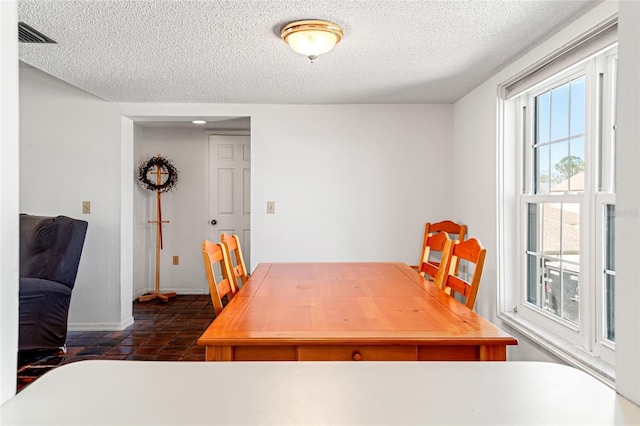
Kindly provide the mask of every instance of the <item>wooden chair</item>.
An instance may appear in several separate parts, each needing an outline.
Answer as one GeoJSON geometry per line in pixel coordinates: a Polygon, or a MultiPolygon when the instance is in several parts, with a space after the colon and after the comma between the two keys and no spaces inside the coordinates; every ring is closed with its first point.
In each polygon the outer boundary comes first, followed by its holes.
{"type": "Polygon", "coordinates": [[[441,232],[434,234],[428,234],[428,235],[425,241],[425,248],[423,252],[423,257],[418,268],[418,273],[422,276],[428,275],[435,285],[441,287],[446,274],[452,248],[453,242],[449,237],[447,232],[441,232]],[[440,262],[433,262],[429,261],[429,255],[433,252],[440,252],[441,256],[440,262]]]}
{"type": "Polygon", "coordinates": [[[234,282],[233,274],[229,268],[230,264],[222,244],[214,243],[204,239],[202,246],[202,252],[205,270],[209,288],[216,316],[223,310],[222,298],[227,295],[227,303],[231,300],[237,291],[237,288],[234,282]],[[220,282],[216,282],[214,267],[217,263],[220,267],[222,278],[220,282]]]}
{"type": "Polygon", "coordinates": [[[486,252],[486,250],[476,238],[471,239],[454,244],[452,248],[448,274],[444,278],[442,289],[453,297],[457,293],[464,297],[466,306],[473,309],[480,283],[486,252]],[[461,260],[465,260],[470,264],[474,265],[473,274],[469,280],[465,280],[456,275],[457,267],[461,260]]]}
{"type": "MultiPolygon", "coordinates": [[[[434,223],[426,222],[425,227],[420,261],[421,263],[424,256],[426,241],[429,234],[435,234],[441,232],[447,232],[452,240],[465,241],[467,227],[465,225],[459,224],[449,220],[434,223]],[[453,234],[458,237],[454,239],[453,234]]],[[[429,262],[438,265],[439,261],[433,259],[429,262]]],[[[419,268],[416,266],[411,266],[415,269],[419,268]]]]}
{"type": "Polygon", "coordinates": [[[238,286],[238,278],[243,286],[247,280],[248,275],[242,253],[238,236],[223,233],[221,236],[221,242],[225,249],[227,257],[229,261],[230,270],[232,271],[235,277],[235,282],[237,288],[238,286]],[[232,264],[235,260],[235,266],[232,264]]]}

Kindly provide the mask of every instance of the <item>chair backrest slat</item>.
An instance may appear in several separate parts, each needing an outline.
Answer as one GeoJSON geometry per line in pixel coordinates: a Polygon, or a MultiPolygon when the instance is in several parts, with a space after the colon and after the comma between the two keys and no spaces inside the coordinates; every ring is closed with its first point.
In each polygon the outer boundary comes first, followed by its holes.
{"type": "Polygon", "coordinates": [[[233,274],[229,268],[230,264],[225,250],[221,243],[214,243],[204,239],[202,246],[202,251],[204,266],[210,293],[214,307],[215,314],[218,315],[223,309],[222,299],[227,295],[227,303],[231,300],[237,291],[233,274]],[[218,283],[215,277],[215,271],[214,266],[218,264],[223,278],[218,283]]]}
{"type": "MultiPolygon", "coordinates": [[[[450,220],[439,221],[441,222],[432,223],[428,222],[425,224],[425,228],[422,247],[422,251],[420,261],[421,262],[425,254],[426,241],[429,234],[433,234],[434,235],[440,232],[446,232],[449,234],[449,238],[453,241],[464,241],[466,237],[466,233],[467,229],[466,225],[456,223],[450,220]],[[457,234],[457,238],[453,236],[457,234]]],[[[438,261],[432,259],[428,260],[435,265],[438,265],[438,261]]]]}
{"type": "Polygon", "coordinates": [[[457,293],[461,295],[465,298],[465,305],[470,308],[474,307],[481,278],[486,254],[486,250],[476,238],[472,238],[468,240],[454,244],[452,249],[448,272],[444,279],[442,288],[453,297],[457,293]],[[462,277],[456,276],[460,260],[465,260],[469,263],[474,265],[473,273],[470,279],[463,279],[462,277]]]}
{"type": "Polygon", "coordinates": [[[466,235],[466,225],[459,224],[449,220],[434,223],[429,224],[429,231],[432,233],[440,232],[444,231],[451,235],[452,234],[458,235],[458,240],[463,241],[466,235]]]}
{"type": "Polygon", "coordinates": [[[433,281],[436,286],[441,287],[443,281],[446,274],[452,246],[452,242],[447,232],[440,232],[436,234],[428,234],[425,243],[425,249],[420,263],[418,269],[419,274],[422,276],[428,275],[433,281]],[[429,256],[433,252],[441,252],[441,261],[436,263],[429,260],[429,256]]]}
{"type": "Polygon", "coordinates": [[[248,278],[248,272],[247,272],[238,236],[224,233],[221,236],[221,243],[225,249],[229,264],[229,268],[233,273],[235,277],[234,281],[237,287],[239,278],[240,282],[240,286],[245,284],[248,278]],[[232,264],[235,259],[235,266],[232,264]]]}

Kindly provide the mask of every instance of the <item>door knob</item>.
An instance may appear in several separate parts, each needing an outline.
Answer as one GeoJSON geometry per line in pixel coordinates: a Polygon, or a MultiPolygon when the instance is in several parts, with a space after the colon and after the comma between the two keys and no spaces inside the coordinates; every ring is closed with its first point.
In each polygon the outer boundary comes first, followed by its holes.
{"type": "Polygon", "coordinates": [[[215,225],[217,224],[217,220],[214,219],[210,221],[211,225],[215,225]]]}

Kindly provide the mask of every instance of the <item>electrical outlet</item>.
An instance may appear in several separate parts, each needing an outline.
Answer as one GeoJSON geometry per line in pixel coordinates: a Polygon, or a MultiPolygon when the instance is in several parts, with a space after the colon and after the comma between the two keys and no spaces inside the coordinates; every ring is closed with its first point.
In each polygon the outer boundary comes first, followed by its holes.
{"type": "Polygon", "coordinates": [[[82,204],[82,213],[85,214],[90,214],[91,212],[91,202],[89,201],[83,201],[82,204]]]}
{"type": "Polygon", "coordinates": [[[275,212],[275,202],[273,201],[267,201],[267,214],[274,214],[275,212]]]}
{"type": "Polygon", "coordinates": [[[173,256],[173,265],[179,265],[179,256],[173,256]]]}

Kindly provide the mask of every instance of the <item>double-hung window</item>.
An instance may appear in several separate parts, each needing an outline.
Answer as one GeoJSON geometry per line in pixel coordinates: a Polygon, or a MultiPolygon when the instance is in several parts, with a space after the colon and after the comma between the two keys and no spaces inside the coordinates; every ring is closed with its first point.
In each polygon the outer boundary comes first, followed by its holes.
{"type": "Polygon", "coordinates": [[[503,260],[513,264],[509,268],[514,282],[502,284],[503,301],[501,309],[504,318],[522,324],[557,355],[564,354],[567,358],[582,359],[575,364],[584,364],[587,358],[592,369],[599,370],[598,363],[613,365],[615,356],[615,312],[613,303],[615,287],[614,241],[615,209],[614,151],[615,147],[615,100],[617,52],[615,46],[586,57],[577,64],[562,70],[531,86],[509,101],[511,114],[505,116],[513,130],[511,141],[518,147],[513,150],[515,160],[513,205],[506,209],[515,215],[512,228],[516,233],[512,246],[514,253],[506,253],[503,260]]]}

